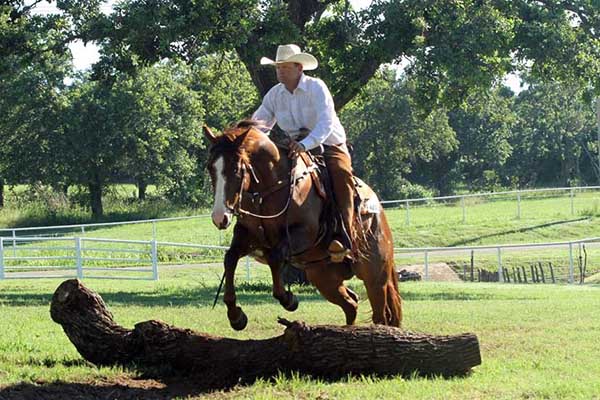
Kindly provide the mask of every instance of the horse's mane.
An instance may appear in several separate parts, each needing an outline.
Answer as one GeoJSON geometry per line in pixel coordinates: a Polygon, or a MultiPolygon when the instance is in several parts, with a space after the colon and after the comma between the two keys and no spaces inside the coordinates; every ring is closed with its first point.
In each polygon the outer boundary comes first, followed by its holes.
{"type": "Polygon", "coordinates": [[[248,157],[243,150],[246,147],[251,147],[253,141],[257,139],[251,136],[254,135],[249,135],[240,142],[235,140],[254,129],[260,131],[267,129],[263,121],[249,119],[245,119],[240,121],[235,125],[224,130],[223,134],[217,137],[217,139],[211,147],[209,151],[213,154],[220,154],[224,152],[235,152],[243,156],[248,157]]]}

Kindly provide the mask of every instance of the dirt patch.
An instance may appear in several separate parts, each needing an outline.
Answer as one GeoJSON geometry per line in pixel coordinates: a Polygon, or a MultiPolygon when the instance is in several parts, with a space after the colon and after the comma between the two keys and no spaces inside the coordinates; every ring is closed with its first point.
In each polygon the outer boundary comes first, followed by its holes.
{"type": "MultiPolygon", "coordinates": [[[[430,263],[428,267],[428,271],[429,281],[460,282],[461,280],[458,274],[446,263],[430,263]]],[[[424,265],[417,264],[415,265],[405,265],[395,266],[398,271],[404,269],[410,272],[416,272],[421,275],[423,280],[425,280],[425,269],[424,265]]]]}

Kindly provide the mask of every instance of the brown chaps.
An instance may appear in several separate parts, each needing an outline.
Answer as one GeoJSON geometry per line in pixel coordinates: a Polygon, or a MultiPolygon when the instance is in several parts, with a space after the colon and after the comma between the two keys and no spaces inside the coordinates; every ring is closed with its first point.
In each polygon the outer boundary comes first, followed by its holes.
{"type": "Polygon", "coordinates": [[[354,205],[354,191],[355,193],[351,162],[351,158],[345,145],[326,146],[324,148],[324,157],[333,188],[335,202],[341,214],[345,230],[349,237],[343,239],[348,249],[352,248],[353,231],[354,205]]]}

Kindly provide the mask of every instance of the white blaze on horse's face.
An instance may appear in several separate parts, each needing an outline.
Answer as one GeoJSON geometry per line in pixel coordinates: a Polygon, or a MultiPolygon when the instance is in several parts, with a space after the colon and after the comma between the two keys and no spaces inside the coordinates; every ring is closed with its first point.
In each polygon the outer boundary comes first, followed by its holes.
{"type": "Polygon", "coordinates": [[[226,177],[224,173],[224,159],[221,154],[214,163],[214,180],[215,178],[214,187],[215,189],[214,204],[212,212],[212,220],[215,226],[220,229],[226,229],[230,224],[233,218],[232,211],[227,207],[225,190],[226,186],[226,177]]]}

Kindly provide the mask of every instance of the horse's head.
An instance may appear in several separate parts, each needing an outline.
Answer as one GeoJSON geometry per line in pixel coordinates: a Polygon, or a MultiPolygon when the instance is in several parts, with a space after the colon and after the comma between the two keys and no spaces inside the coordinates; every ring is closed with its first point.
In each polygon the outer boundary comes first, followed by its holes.
{"type": "Polygon", "coordinates": [[[248,183],[245,172],[247,159],[244,149],[241,145],[246,137],[248,130],[230,130],[218,137],[212,134],[208,127],[204,127],[205,136],[212,142],[207,167],[212,181],[214,196],[214,204],[212,212],[212,220],[216,227],[220,229],[226,229],[232,221],[234,212],[240,197],[240,192],[247,189],[248,183]]]}
{"type": "Polygon", "coordinates": [[[263,134],[253,128],[258,124],[247,122],[242,122],[235,127],[227,130],[221,136],[215,136],[208,127],[204,126],[204,133],[211,143],[209,158],[207,164],[207,168],[210,174],[214,193],[214,204],[212,212],[212,221],[218,229],[226,229],[232,221],[233,216],[240,206],[242,191],[248,191],[252,177],[256,178],[249,159],[257,149],[258,140],[263,134]]]}

